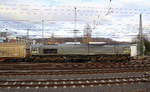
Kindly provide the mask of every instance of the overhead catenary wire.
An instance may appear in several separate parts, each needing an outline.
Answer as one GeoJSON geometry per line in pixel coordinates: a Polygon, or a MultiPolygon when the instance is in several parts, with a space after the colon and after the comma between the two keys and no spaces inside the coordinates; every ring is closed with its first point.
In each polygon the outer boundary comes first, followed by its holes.
{"type": "Polygon", "coordinates": [[[108,8],[108,10],[105,15],[105,16],[109,15],[112,11],[111,12],[112,9],[111,4],[111,0],[110,0],[108,8]]]}
{"type": "MultiPolygon", "coordinates": [[[[112,2],[110,2],[108,7],[89,7],[91,8],[87,7],[78,7],[80,8],[80,12],[81,11],[84,13],[91,13],[89,12],[94,13],[105,13],[109,12],[107,11],[111,9],[113,10],[113,14],[115,13],[119,14],[120,13],[129,14],[138,12],[139,14],[142,10],[144,15],[145,12],[145,14],[149,14],[150,9],[138,8],[124,8],[116,7],[112,8],[111,3],[112,2]]],[[[35,14],[35,15],[41,11],[41,10],[46,12],[50,12],[50,13],[47,14],[51,14],[51,12],[58,12],[57,11],[68,13],[66,12],[73,12],[73,9],[70,9],[69,5],[68,7],[65,7],[65,9],[62,7],[57,6],[57,8],[50,8],[52,7],[46,8],[41,8],[43,9],[39,8],[32,8],[34,7],[30,8],[23,8],[19,7],[21,8],[18,7],[14,8],[10,8],[0,7],[1,12],[3,11],[11,13],[16,13],[14,12],[19,13],[14,10],[22,10],[23,15],[24,13],[28,13],[35,14]],[[31,11],[33,12],[30,12],[31,11]]],[[[69,13],[67,14],[71,14],[73,13],[69,13]]]]}
{"type": "MultiPolygon", "coordinates": [[[[81,15],[90,16],[96,16],[102,13],[106,14],[107,16],[107,12],[113,9],[113,14],[116,14],[121,15],[119,14],[128,15],[126,16],[130,15],[134,14],[133,15],[138,13],[142,11],[144,11],[145,14],[150,14],[149,9],[143,9],[137,8],[133,9],[127,8],[112,8],[111,6],[109,7],[100,8],[92,7],[79,7],[81,8],[80,11],[84,13],[80,13],[80,12],[78,13],[80,17],[81,15]],[[92,15],[88,13],[91,13],[94,12],[92,15]],[[93,9],[92,11],[87,9],[93,9]],[[82,8],[85,9],[87,10],[82,10],[82,8]],[[95,13],[97,14],[94,14],[95,13]]],[[[67,8],[65,10],[63,7],[59,9],[58,7],[58,9],[54,8],[51,8],[51,6],[42,6],[46,8],[45,9],[43,8],[44,9],[32,8],[29,9],[28,7],[28,10],[33,10],[33,12],[29,12],[30,14],[37,15],[40,10],[43,10],[47,12],[46,14],[49,15],[48,11],[49,12],[54,11],[58,13],[60,13],[57,11],[62,11],[67,15],[71,15],[72,13],[67,13],[68,11],[70,12],[71,10],[71,12],[74,10],[70,8],[69,10],[69,7],[65,7],[67,8]]],[[[10,10],[14,9],[12,10],[18,9],[16,8],[12,8],[12,9],[10,8],[1,8],[0,6],[0,11],[1,9],[4,10],[10,10]]],[[[48,21],[53,21],[57,22],[59,20],[44,20],[44,24],[45,26],[45,22],[48,21]]],[[[114,25],[119,25],[126,26],[126,24],[123,24],[119,23],[114,25]]],[[[113,26],[114,24],[99,24],[102,25],[106,25],[111,26],[111,25],[113,26]]],[[[24,8],[19,8],[21,10],[27,10],[24,8]]],[[[12,12],[8,11],[6,11],[9,13],[14,13],[11,11],[12,12]]],[[[111,4],[112,0],[110,0],[109,4],[111,4]]],[[[44,31],[48,30],[47,31],[50,29],[44,29],[44,31]]],[[[20,19],[21,23],[22,21],[26,21],[27,20],[23,20],[21,21],[20,19]]],[[[135,26],[138,24],[132,24],[135,26]]],[[[43,34],[42,32],[42,37],[44,37],[43,34]]],[[[24,13],[25,12],[21,13],[24,14],[24,13]]],[[[37,28],[34,29],[37,30],[37,28]]],[[[25,5],[28,6],[30,5],[25,5]]],[[[109,12],[108,15],[110,14],[109,12]]],[[[43,29],[38,29],[41,30],[43,29]]],[[[53,14],[52,12],[51,14],[53,14]]],[[[28,21],[30,21],[29,19],[28,21]]],[[[67,19],[66,21],[68,21],[67,19]]],[[[71,19],[70,21],[72,21],[71,19]]],[[[131,19],[130,21],[132,21],[131,19]]],[[[131,25],[130,23],[129,25],[131,25]]]]}

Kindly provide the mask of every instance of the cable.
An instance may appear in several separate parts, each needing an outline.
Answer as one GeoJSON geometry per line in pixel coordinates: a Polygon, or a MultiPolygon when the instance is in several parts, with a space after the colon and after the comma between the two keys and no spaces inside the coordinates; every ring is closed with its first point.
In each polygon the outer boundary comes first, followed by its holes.
{"type": "Polygon", "coordinates": [[[109,15],[112,11],[110,10],[112,10],[111,5],[111,0],[110,0],[107,13],[106,12],[105,16],[109,15]]]}

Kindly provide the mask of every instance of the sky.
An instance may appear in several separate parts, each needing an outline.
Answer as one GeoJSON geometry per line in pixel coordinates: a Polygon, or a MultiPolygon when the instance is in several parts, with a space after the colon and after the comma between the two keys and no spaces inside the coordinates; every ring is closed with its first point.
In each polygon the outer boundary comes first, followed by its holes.
{"type": "Polygon", "coordinates": [[[111,38],[115,40],[122,41],[132,41],[133,38],[138,34],[139,14],[142,13],[143,17],[143,29],[144,33],[148,35],[150,32],[149,27],[150,23],[150,5],[149,0],[4,0],[0,0],[0,30],[4,32],[7,27],[7,31],[11,32],[18,33],[18,35],[26,35],[26,30],[30,28],[30,33],[31,37],[41,37],[42,22],[40,21],[44,20],[44,36],[46,37],[50,37],[52,33],[56,36],[69,37],[73,37],[74,23],[74,14],[75,16],[74,10],[75,12],[74,7],[78,8],[77,9],[77,28],[80,32],[76,35],[79,36],[83,36],[84,27],[88,24],[91,26],[92,30],[92,36],[95,37],[102,37],[111,38]]]}

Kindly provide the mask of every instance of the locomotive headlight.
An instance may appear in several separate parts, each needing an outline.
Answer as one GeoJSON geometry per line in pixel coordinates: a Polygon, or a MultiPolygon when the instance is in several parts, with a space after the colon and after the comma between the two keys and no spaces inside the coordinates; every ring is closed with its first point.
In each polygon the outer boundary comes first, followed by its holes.
{"type": "Polygon", "coordinates": [[[31,50],[31,53],[34,54],[39,54],[39,52],[38,48],[35,48],[31,50]]]}
{"type": "Polygon", "coordinates": [[[123,51],[124,54],[126,54],[130,53],[130,49],[129,48],[125,48],[123,51]]]}

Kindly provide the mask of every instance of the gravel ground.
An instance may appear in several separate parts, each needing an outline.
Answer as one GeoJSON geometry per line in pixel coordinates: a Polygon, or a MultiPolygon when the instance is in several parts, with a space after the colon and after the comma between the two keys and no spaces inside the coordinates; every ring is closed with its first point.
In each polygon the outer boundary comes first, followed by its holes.
{"type": "Polygon", "coordinates": [[[29,75],[25,76],[24,75],[10,76],[0,76],[0,80],[13,79],[11,80],[16,79],[73,79],[88,78],[120,78],[124,77],[122,78],[126,77],[124,78],[129,77],[139,77],[144,76],[144,72],[129,72],[127,73],[109,73],[95,74],[86,74],[80,75],[82,74],[70,75],[31,75],[33,76],[29,75]]]}
{"type": "Polygon", "coordinates": [[[150,83],[139,83],[135,84],[125,84],[117,85],[119,84],[113,85],[104,85],[92,87],[74,87],[58,88],[49,88],[45,87],[41,88],[36,87],[34,88],[26,87],[28,88],[0,88],[0,92],[150,92],[150,83]]]}

